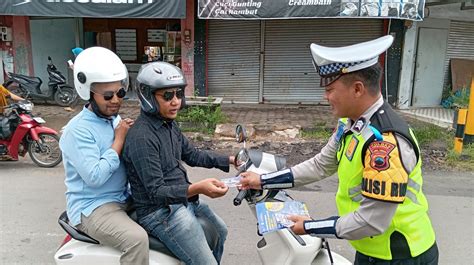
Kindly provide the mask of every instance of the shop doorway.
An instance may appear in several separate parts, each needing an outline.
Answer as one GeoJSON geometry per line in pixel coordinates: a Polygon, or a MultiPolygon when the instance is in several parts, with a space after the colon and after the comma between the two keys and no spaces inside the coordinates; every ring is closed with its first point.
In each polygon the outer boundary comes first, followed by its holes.
{"type": "Polygon", "coordinates": [[[447,29],[426,28],[420,28],[419,31],[417,53],[414,80],[414,89],[412,101],[412,107],[430,107],[439,106],[441,102],[444,74],[443,75],[444,66],[443,62],[444,62],[446,54],[448,31],[447,29]]]}

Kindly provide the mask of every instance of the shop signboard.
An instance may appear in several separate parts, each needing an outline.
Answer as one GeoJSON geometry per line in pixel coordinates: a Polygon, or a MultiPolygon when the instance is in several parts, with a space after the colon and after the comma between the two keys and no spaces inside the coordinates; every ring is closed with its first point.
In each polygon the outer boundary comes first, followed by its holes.
{"type": "Polygon", "coordinates": [[[167,0],[0,0],[0,15],[40,16],[57,17],[92,17],[115,18],[172,18],[181,19],[186,17],[186,0],[175,0],[171,1],[167,0]]]}
{"type": "Polygon", "coordinates": [[[336,17],[359,18],[363,17],[372,18],[394,18],[410,20],[422,20],[424,15],[424,10],[425,0],[198,0],[198,16],[202,19],[277,19],[300,18],[327,18],[336,17]]]}

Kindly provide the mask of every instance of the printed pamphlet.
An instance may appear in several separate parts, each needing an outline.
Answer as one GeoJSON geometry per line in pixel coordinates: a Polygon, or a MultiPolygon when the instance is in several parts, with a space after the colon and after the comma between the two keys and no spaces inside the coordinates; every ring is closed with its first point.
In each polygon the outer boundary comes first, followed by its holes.
{"type": "Polygon", "coordinates": [[[291,227],[294,223],[286,217],[293,215],[302,215],[309,216],[309,213],[305,203],[297,201],[288,201],[286,202],[264,202],[256,204],[256,210],[258,222],[258,227],[261,234],[263,234],[277,230],[286,228],[291,227]]]}

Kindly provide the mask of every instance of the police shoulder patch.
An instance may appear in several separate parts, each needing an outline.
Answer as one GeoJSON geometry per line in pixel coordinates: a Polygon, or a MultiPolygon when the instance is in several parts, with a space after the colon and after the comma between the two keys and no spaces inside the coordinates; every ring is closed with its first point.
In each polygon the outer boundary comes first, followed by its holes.
{"type": "Polygon", "coordinates": [[[395,149],[395,145],[387,141],[374,141],[369,145],[368,150],[370,153],[370,166],[374,169],[380,171],[387,170],[390,166],[390,153],[395,149]]]}
{"type": "Polygon", "coordinates": [[[404,201],[407,190],[408,180],[408,175],[402,163],[395,137],[392,133],[384,134],[384,141],[374,141],[369,145],[365,155],[365,162],[362,181],[362,196],[384,201],[400,203],[404,201]]]}

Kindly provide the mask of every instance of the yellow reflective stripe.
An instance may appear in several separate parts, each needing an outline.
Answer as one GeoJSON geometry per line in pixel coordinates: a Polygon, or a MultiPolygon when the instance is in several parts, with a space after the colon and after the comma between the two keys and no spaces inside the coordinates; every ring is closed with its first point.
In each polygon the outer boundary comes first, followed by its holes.
{"type": "Polygon", "coordinates": [[[413,203],[418,204],[419,204],[417,198],[416,194],[409,190],[408,189],[405,196],[409,198],[413,203]]]}
{"type": "Polygon", "coordinates": [[[360,185],[358,185],[354,187],[349,189],[349,197],[350,197],[352,201],[356,202],[360,202],[362,200],[363,196],[361,195],[361,191],[362,189],[360,185]]]}
{"type": "Polygon", "coordinates": [[[421,187],[420,185],[410,178],[408,178],[408,186],[412,188],[418,192],[420,191],[421,187]]]}
{"type": "Polygon", "coordinates": [[[352,196],[356,194],[361,192],[361,186],[359,185],[354,187],[350,189],[349,190],[349,196],[352,196]]]}
{"type": "Polygon", "coordinates": [[[359,194],[355,196],[350,199],[355,202],[360,202],[363,198],[362,194],[359,194]]]}

